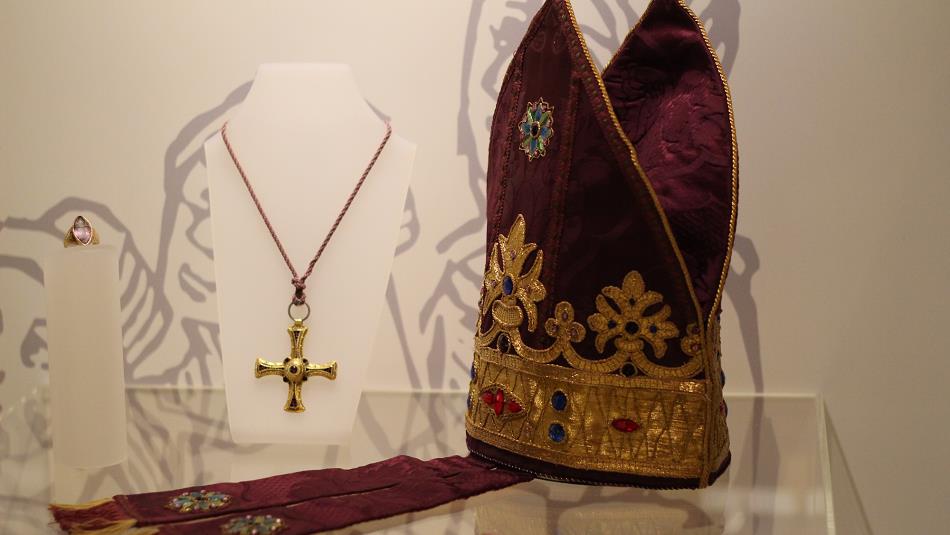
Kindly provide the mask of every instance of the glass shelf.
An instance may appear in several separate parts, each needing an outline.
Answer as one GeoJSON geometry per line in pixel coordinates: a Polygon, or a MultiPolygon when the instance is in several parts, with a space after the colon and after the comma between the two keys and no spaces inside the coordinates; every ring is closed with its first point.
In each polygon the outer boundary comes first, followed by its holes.
{"type": "MultiPolygon", "coordinates": [[[[58,465],[53,458],[46,388],[39,389],[6,412],[0,423],[0,533],[56,533],[46,508],[49,502],[85,502],[122,493],[141,492],[256,478],[287,472],[335,466],[354,467],[402,453],[424,459],[464,453],[464,393],[364,393],[352,441],[349,446],[289,445],[235,445],[230,438],[223,390],[130,388],[127,394],[129,457],[123,464],[96,470],[75,470],[58,465]]],[[[507,535],[560,534],[834,534],[827,446],[820,400],[813,397],[727,397],[733,464],[714,486],[701,491],[655,491],[627,488],[589,487],[538,480],[423,512],[359,525],[344,533],[382,533],[507,535]]]]}

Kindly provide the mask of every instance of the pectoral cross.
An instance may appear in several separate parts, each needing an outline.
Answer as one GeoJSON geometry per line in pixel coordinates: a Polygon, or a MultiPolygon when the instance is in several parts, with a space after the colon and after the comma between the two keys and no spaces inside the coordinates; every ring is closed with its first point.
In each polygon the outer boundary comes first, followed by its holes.
{"type": "Polygon", "coordinates": [[[288,396],[283,410],[290,412],[302,412],[306,410],[302,400],[302,384],[312,376],[319,376],[335,380],[337,373],[337,361],[331,361],[326,364],[310,364],[307,358],[303,357],[303,345],[308,329],[300,319],[295,319],[293,324],[287,329],[291,339],[291,354],[281,362],[273,362],[258,358],[255,364],[255,377],[259,378],[270,375],[277,375],[282,376],[284,382],[288,384],[288,396]]]}

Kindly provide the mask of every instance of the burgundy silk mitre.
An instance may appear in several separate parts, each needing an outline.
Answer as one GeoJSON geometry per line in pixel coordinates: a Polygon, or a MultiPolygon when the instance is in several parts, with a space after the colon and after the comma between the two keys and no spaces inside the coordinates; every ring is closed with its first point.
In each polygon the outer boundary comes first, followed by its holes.
{"type": "Polygon", "coordinates": [[[568,0],[547,0],[534,18],[506,73],[492,122],[487,183],[487,250],[465,430],[472,455],[423,461],[402,456],[358,468],[307,471],[250,481],[115,497],[91,504],[50,506],[58,525],[69,532],[114,532],[133,527],[154,533],[313,533],[436,506],[539,477],[570,482],[666,488],[700,488],[711,484],[728,466],[730,457],[722,389],[718,316],[735,230],[737,193],[737,154],[730,96],[720,65],[699,20],[681,0],[654,0],[602,74],[594,66],[568,0]]]}
{"type": "Polygon", "coordinates": [[[487,184],[488,245],[471,395],[474,401],[466,420],[469,448],[475,455],[543,477],[571,482],[669,488],[695,488],[710,485],[730,462],[719,348],[720,303],[733,242],[737,199],[737,160],[731,103],[724,76],[699,20],[681,1],[654,0],[601,75],[593,65],[568,1],[549,1],[540,9],[513,59],[499,96],[492,125],[487,184]],[[512,411],[494,399],[513,400],[512,411]]]}

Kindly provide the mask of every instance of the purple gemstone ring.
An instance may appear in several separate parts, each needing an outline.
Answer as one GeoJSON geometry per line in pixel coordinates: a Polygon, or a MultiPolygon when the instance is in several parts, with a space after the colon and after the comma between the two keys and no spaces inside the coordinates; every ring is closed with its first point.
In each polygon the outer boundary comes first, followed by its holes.
{"type": "Polygon", "coordinates": [[[99,237],[96,231],[85,217],[81,216],[77,216],[72,225],[67,231],[64,238],[64,247],[95,245],[99,244],[99,237]]]}

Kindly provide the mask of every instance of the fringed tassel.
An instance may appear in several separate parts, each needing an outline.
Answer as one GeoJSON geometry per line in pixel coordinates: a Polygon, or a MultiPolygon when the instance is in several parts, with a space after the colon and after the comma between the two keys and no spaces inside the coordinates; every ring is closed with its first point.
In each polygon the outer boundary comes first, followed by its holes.
{"type": "MultiPolygon", "coordinates": [[[[48,507],[56,523],[66,532],[76,534],[90,534],[109,535],[129,532],[136,524],[136,520],[129,517],[121,506],[112,499],[107,499],[83,504],[52,504],[48,507]]],[[[155,530],[136,530],[136,532],[143,533],[155,530]]]]}
{"type": "Polygon", "coordinates": [[[75,535],[130,535],[134,533],[155,533],[155,531],[142,531],[135,527],[135,520],[127,520],[113,523],[104,527],[92,529],[86,529],[80,528],[69,532],[75,535]]]}

